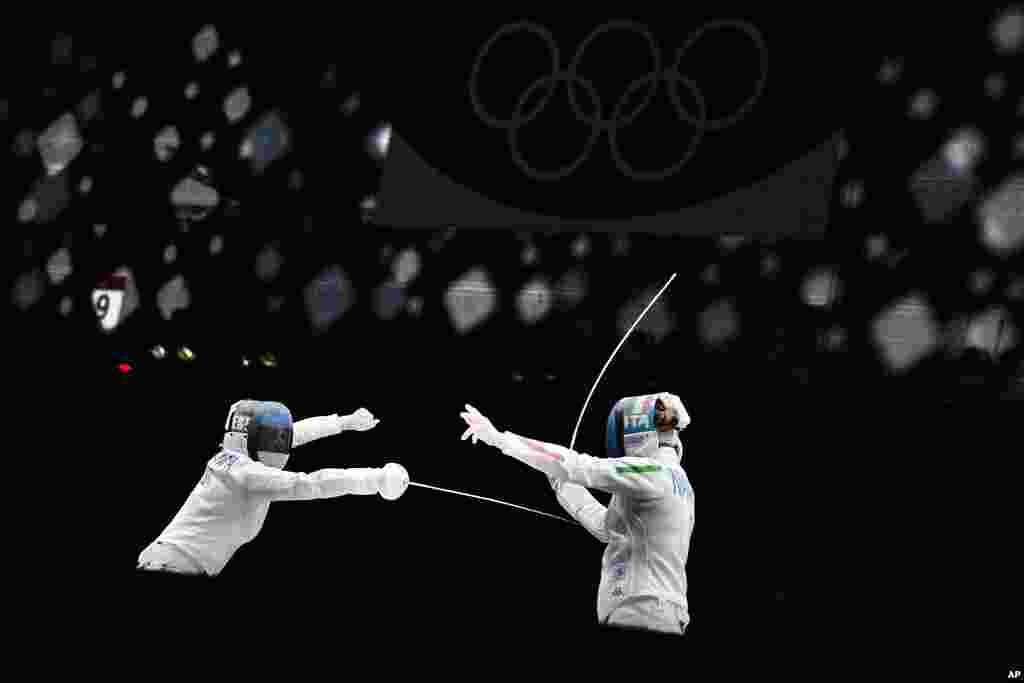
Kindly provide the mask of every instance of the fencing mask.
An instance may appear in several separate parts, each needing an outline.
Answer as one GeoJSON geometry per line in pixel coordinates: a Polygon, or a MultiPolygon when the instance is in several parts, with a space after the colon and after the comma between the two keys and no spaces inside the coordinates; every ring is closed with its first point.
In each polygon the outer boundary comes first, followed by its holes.
{"type": "Polygon", "coordinates": [[[663,392],[658,394],[624,398],[618,401],[612,409],[608,417],[606,447],[608,457],[615,458],[648,456],[656,450],[661,440],[658,433],[658,418],[657,402],[660,398],[663,406],[671,416],[669,426],[673,432],[681,431],[690,423],[690,419],[677,396],[663,392]]]}
{"type": "Polygon", "coordinates": [[[225,425],[225,435],[222,448],[243,453],[253,459],[257,458],[265,465],[279,469],[283,469],[287,462],[293,442],[294,432],[292,416],[287,407],[281,403],[249,400],[241,400],[231,406],[225,425]]]}

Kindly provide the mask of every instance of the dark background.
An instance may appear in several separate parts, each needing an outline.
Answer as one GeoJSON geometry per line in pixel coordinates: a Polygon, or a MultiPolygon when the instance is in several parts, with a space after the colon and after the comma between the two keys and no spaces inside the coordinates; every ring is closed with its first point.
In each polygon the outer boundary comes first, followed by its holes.
{"type": "MultiPolygon", "coordinates": [[[[290,469],[404,465],[416,481],[560,513],[544,477],[485,446],[460,443],[462,407],[471,402],[500,428],[567,445],[591,384],[628,325],[671,273],[679,273],[650,324],[635,331],[599,383],[582,422],[576,450],[601,455],[606,413],[619,397],[663,390],[681,395],[692,417],[684,462],[701,503],[688,570],[692,626],[684,650],[765,648],[779,665],[796,667],[822,651],[896,651],[953,637],[967,655],[979,630],[993,647],[1018,642],[1017,593],[1001,587],[1021,566],[1012,506],[1019,476],[1020,349],[979,351],[952,334],[907,370],[894,371],[873,342],[872,322],[879,311],[910,291],[923,292],[943,330],[991,305],[1003,305],[1010,325],[1020,301],[1003,294],[1020,275],[1017,261],[983,248],[974,216],[979,201],[1008,177],[1022,84],[1013,78],[997,104],[984,98],[984,74],[1008,67],[988,41],[989,14],[877,22],[824,16],[797,23],[760,16],[774,59],[763,111],[700,153],[682,179],[634,188],[596,155],[581,177],[543,187],[517,177],[499,157],[500,139],[471,129],[457,95],[466,55],[502,21],[461,18],[461,32],[436,18],[408,16],[401,26],[367,14],[340,25],[308,20],[171,22],[160,33],[73,27],[39,32],[3,110],[12,145],[20,130],[38,131],[97,91],[101,110],[81,132],[88,145],[61,175],[42,184],[38,153],[11,155],[8,214],[33,192],[46,210],[38,220],[13,223],[9,284],[19,317],[15,363],[31,424],[31,456],[11,461],[9,481],[24,482],[12,531],[29,562],[21,569],[65,590],[69,565],[93,588],[73,591],[77,614],[109,611],[146,621],[148,602],[165,589],[131,575],[137,555],[167,524],[217,449],[226,408],[241,397],[283,401],[297,418],[368,408],[383,421],[374,432],[344,434],[296,450],[290,469]],[[408,147],[455,183],[499,207],[552,217],[502,230],[462,221],[461,204],[423,225],[395,227],[359,208],[394,173],[387,204],[422,201],[415,176],[367,154],[367,134],[382,121],[391,122],[408,147]],[[827,184],[810,184],[786,201],[828,205],[825,230],[793,222],[756,232],[734,228],[731,210],[707,208],[816,148],[839,140],[827,184]],[[955,176],[921,180],[917,170],[966,122],[981,128],[992,143],[969,183],[955,176]],[[498,309],[486,322],[463,333],[452,324],[444,297],[452,282],[477,265],[487,269],[498,309]],[[355,294],[352,307],[325,331],[312,326],[302,291],[329,265],[341,265],[355,294]],[[98,330],[89,297],[94,284],[124,264],[131,268],[139,305],[110,335],[98,330]],[[516,318],[516,294],[534,275],[556,280],[567,272],[581,272],[585,296],[576,304],[562,291],[548,316],[531,326],[516,318]],[[290,132],[290,149],[259,170],[237,157],[238,141],[266,111],[276,111],[290,132]],[[192,213],[168,200],[171,187],[201,163],[222,198],[217,207],[192,213]],[[625,254],[615,246],[636,216],[702,208],[701,229],[631,232],[625,254]],[[73,271],[23,304],[24,272],[44,273],[51,253],[64,246],[72,253],[73,271]],[[191,303],[165,321],[156,303],[159,288],[179,272],[187,279],[191,303]],[[396,254],[408,247],[422,254],[422,271],[407,287],[386,289],[396,254]],[[615,232],[593,231],[584,258],[572,252],[582,228],[568,229],[557,217],[614,219],[615,232]],[[705,312],[728,300],[741,322],[737,335],[716,342],[705,312]],[[233,128],[223,119],[223,97],[236,85],[248,84],[255,104],[233,128]],[[923,86],[940,90],[942,106],[924,122],[907,117],[907,100],[923,86]],[[196,64],[191,39],[205,23],[216,23],[222,46],[209,61],[196,64]],[[169,162],[154,159],[153,136],[166,124],[178,125],[184,143],[169,162]],[[820,266],[836,274],[824,306],[807,305],[806,280],[820,266]],[[380,294],[423,298],[422,312],[381,315],[380,294]],[[284,257],[276,277],[259,279],[253,263],[268,242],[284,257]],[[997,283],[982,297],[964,285],[976,268],[991,268],[997,283]],[[889,239],[889,261],[865,258],[865,240],[879,232],[889,239]],[[880,84],[878,66],[889,58],[903,65],[895,84],[880,84]],[[844,190],[857,181],[867,186],[862,202],[844,201],[844,190]],[[57,33],[74,37],[70,58],[53,49],[57,33]],[[131,118],[131,102],[147,95],[147,115],[131,118]],[[195,102],[180,94],[193,79],[202,85],[195,102]],[[532,265],[519,258],[528,243],[541,255],[532,265]],[[173,265],[160,258],[170,241],[179,249],[173,265]],[[208,151],[197,143],[206,129],[218,134],[208,151]],[[238,48],[242,64],[229,70],[226,52],[238,48]],[[207,248],[214,234],[224,236],[221,256],[207,248]],[[95,180],[91,193],[74,192],[85,175],[95,180]],[[111,88],[112,73],[127,72],[124,88],[111,88]],[[182,345],[195,352],[191,362],[175,357],[182,345]],[[747,232],[738,247],[721,237],[747,232]],[[765,275],[769,255],[781,265],[765,275]]],[[[289,637],[322,636],[324,627],[415,642],[470,636],[511,645],[531,628],[574,637],[593,634],[602,547],[580,528],[510,508],[413,487],[396,503],[368,496],[274,505],[259,538],[239,551],[216,582],[177,607],[203,632],[226,594],[268,620],[286,614],[289,637]]],[[[607,17],[550,20],[569,47],[607,17]]],[[[643,16],[671,46],[664,22],[643,16]]],[[[38,610],[43,625],[61,609],[38,610]]]]}

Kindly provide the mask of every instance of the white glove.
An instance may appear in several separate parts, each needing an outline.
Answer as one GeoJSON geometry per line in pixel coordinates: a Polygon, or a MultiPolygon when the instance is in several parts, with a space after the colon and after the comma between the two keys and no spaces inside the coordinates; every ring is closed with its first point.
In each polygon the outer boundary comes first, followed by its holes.
{"type": "Polygon", "coordinates": [[[468,426],[468,428],[461,438],[463,440],[472,437],[472,443],[476,444],[478,439],[493,447],[502,448],[504,441],[504,435],[497,430],[490,421],[470,405],[466,404],[466,411],[460,414],[468,426]]]}
{"type": "Polygon", "coordinates": [[[409,475],[405,468],[398,464],[394,463],[388,463],[385,467],[380,470],[378,481],[378,491],[383,498],[390,501],[395,500],[402,496],[407,489],[410,481],[409,475]]]}
{"type": "Polygon", "coordinates": [[[342,431],[367,431],[374,428],[379,424],[380,420],[376,419],[366,408],[361,408],[350,415],[340,416],[342,431]]]}

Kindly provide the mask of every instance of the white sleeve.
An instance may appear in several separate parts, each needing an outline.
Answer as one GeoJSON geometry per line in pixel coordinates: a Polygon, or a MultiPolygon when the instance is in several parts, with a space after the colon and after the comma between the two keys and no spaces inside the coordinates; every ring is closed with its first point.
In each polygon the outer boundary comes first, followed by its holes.
{"type": "Polygon", "coordinates": [[[336,414],[307,418],[294,423],[293,448],[325,437],[337,435],[342,432],[341,418],[336,414]]]}
{"type": "Polygon", "coordinates": [[[266,495],[271,501],[292,500],[308,500],[337,497],[345,495],[371,495],[379,493],[379,480],[381,468],[324,469],[311,473],[288,472],[265,466],[259,463],[251,463],[235,471],[238,483],[249,492],[266,495]]]}
{"type": "Polygon", "coordinates": [[[641,498],[658,498],[672,494],[673,482],[670,471],[665,466],[650,458],[641,457],[609,458],[597,458],[556,445],[522,437],[506,431],[502,449],[504,453],[516,458],[553,478],[612,493],[641,498]]]}
{"type": "Polygon", "coordinates": [[[609,537],[605,524],[606,507],[600,504],[586,488],[571,482],[551,479],[552,486],[556,493],[556,498],[565,511],[570,515],[602,543],[608,543],[609,537]]]}

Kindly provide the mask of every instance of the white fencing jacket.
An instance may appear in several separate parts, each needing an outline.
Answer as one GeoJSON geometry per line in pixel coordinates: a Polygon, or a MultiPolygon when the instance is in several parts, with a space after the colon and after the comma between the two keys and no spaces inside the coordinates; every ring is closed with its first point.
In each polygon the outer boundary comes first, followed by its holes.
{"type": "MultiPolygon", "coordinates": [[[[155,541],[172,546],[194,560],[211,576],[219,574],[236,551],[257,536],[264,525],[270,502],[284,500],[307,500],[352,495],[370,495],[378,493],[379,468],[323,469],[310,474],[285,471],[269,467],[239,452],[223,449],[208,461],[203,475],[169,525],[161,533],[155,541]]],[[[307,418],[294,424],[293,448],[321,438],[338,434],[342,431],[340,418],[336,415],[307,418]]]]}
{"type": "Polygon", "coordinates": [[[681,444],[661,445],[649,457],[597,458],[553,444],[541,442],[506,432],[502,451],[543,472],[551,478],[558,500],[566,511],[600,541],[607,544],[603,557],[597,605],[598,620],[602,621],[621,603],[629,598],[648,597],[660,598],[682,608],[689,623],[686,566],[694,520],[694,492],[681,463],[681,444]],[[614,494],[606,509],[586,490],[590,487],[614,494]]]}

